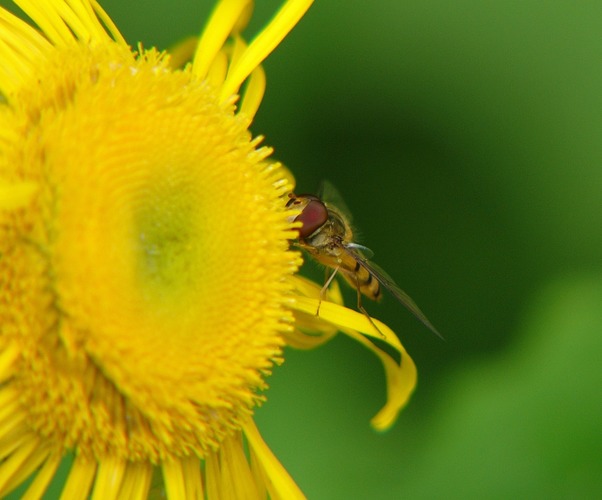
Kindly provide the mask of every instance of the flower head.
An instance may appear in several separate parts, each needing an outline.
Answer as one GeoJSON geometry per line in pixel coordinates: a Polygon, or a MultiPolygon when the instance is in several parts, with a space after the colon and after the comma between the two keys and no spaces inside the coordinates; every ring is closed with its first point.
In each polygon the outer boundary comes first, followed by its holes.
{"type": "Polygon", "coordinates": [[[12,490],[36,471],[27,493],[32,499],[43,495],[66,451],[76,454],[63,494],[68,498],[146,497],[154,470],[161,470],[169,498],[210,497],[292,498],[303,495],[263,442],[251,418],[274,362],[280,362],[283,344],[310,348],[332,337],[337,327],[379,354],[389,375],[389,402],[372,423],[378,429],[389,427],[415,385],[415,367],[392,332],[378,322],[388,341],[403,357],[400,364],[368,340],[372,327],[359,313],[343,308],[333,296],[322,304],[320,318],[314,316],[320,287],[295,276],[301,257],[288,246],[295,234],[284,196],[293,189],[287,173],[247,130],[262,99],[266,79],[260,64],[303,15],[311,0],[290,0],[249,45],[239,36],[252,12],[249,0],[219,1],[188,63],[178,70],[168,53],[130,48],[96,0],[18,0],[18,4],[37,25],[38,30],[0,8],[0,436],[0,496],[12,490]]]}

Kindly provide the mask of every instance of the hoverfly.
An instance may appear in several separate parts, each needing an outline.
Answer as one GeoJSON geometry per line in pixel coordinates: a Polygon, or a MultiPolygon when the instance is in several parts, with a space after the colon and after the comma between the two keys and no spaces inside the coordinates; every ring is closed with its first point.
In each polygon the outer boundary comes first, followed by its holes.
{"type": "MultiPolygon", "coordinates": [[[[367,318],[375,329],[382,334],[360,302],[363,294],[371,300],[379,301],[382,297],[381,286],[386,289],[421,322],[438,336],[442,338],[440,334],[408,294],[404,292],[384,270],[369,260],[374,255],[371,250],[354,242],[350,216],[336,189],[328,183],[323,183],[320,196],[305,194],[300,195],[290,194],[286,207],[295,207],[302,211],[293,220],[303,225],[297,229],[299,235],[296,244],[317,261],[333,270],[320,293],[320,303],[333,278],[339,273],[357,292],[357,307],[367,318]],[[337,200],[334,204],[330,199],[337,200]]],[[[320,304],[315,314],[319,315],[320,304]]]]}

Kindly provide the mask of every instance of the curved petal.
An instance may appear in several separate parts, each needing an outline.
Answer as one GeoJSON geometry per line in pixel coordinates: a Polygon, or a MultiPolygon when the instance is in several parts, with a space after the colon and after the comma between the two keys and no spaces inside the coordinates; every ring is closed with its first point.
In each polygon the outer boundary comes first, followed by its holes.
{"type": "Polygon", "coordinates": [[[251,454],[255,456],[263,474],[263,478],[266,484],[269,494],[272,499],[300,500],[305,499],[304,495],[292,479],[286,470],[273,454],[261,437],[259,432],[255,424],[252,420],[248,420],[243,429],[250,448],[251,454]]]}
{"type": "MultiPolygon", "coordinates": [[[[376,326],[381,331],[377,331],[365,315],[332,302],[322,301],[319,312],[320,319],[337,326],[342,330],[345,328],[358,331],[365,335],[386,343],[401,354],[403,349],[399,340],[393,331],[383,323],[373,317],[372,320],[376,326]]],[[[294,309],[310,314],[317,311],[319,301],[308,297],[297,297],[293,306],[294,309]]]]}
{"type": "Polygon", "coordinates": [[[238,26],[240,17],[248,17],[247,11],[253,4],[248,0],[222,0],[215,8],[204,30],[198,43],[193,61],[192,72],[200,79],[204,79],[215,57],[219,52],[227,39],[233,31],[238,26]]]}
{"type": "Polygon", "coordinates": [[[169,66],[173,69],[180,69],[185,67],[190,62],[191,62],[198,44],[198,37],[194,36],[190,36],[182,40],[169,48],[167,52],[169,59],[169,66]]]}
{"type": "Polygon", "coordinates": [[[225,101],[232,95],[237,93],[239,88],[252,71],[268,56],[291,30],[303,16],[314,0],[288,0],[281,8],[268,25],[251,43],[236,64],[232,67],[220,92],[221,99],[225,101]]]}
{"type": "Polygon", "coordinates": [[[244,113],[249,120],[253,120],[260,106],[266,87],[266,79],[265,72],[261,66],[258,66],[251,74],[240,104],[240,113],[244,113]]]}
{"type": "MultiPolygon", "coordinates": [[[[369,320],[362,314],[339,305],[323,301],[320,308],[320,319],[338,327],[342,332],[358,341],[375,353],[383,361],[387,382],[387,403],[371,421],[371,425],[377,430],[382,431],[387,430],[394,422],[399,412],[408,401],[416,385],[417,375],[415,364],[393,331],[388,328],[385,324],[375,319],[371,319],[380,331],[376,332],[369,320]],[[378,343],[383,343],[389,348],[401,355],[399,364],[386,350],[379,347],[378,343]],[[368,339],[373,338],[376,342],[368,339]]],[[[293,307],[297,310],[309,314],[317,309],[317,300],[306,297],[297,297],[293,307]]]]}
{"type": "MultiPolygon", "coordinates": [[[[361,334],[352,330],[342,329],[343,332],[361,343],[379,357],[384,366],[387,385],[387,401],[385,405],[371,420],[371,426],[378,431],[386,431],[393,425],[400,411],[407,403],[416,386],[417,378],[417,372],[415,364],[405,349],[401,345],[401,363],[399,364],[385,351],[379,348],[374,344],[368,340],[361,334]]],[[[378,328],[382,328],[380,324],[378,328]]]]}

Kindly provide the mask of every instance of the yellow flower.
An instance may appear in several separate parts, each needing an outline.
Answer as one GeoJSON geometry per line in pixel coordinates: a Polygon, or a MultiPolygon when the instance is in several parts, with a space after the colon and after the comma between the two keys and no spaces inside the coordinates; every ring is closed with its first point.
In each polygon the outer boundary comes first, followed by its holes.
{"type": "Polygon", "coordinates": [[[17,0],[18,4],[37,25],[37,30],[0,7],[0,497],[32,478],[24,497],[41,498],[67,452],[75,456],[63,490],[63,498],[146,498],[155,473],[161,476],[168,498],[303,498],[302,493],[264,443],[251,418],[274,362],[279,364],[284,344],[306,349],[321,344],[341,330],[376,352],[385,364],[389,401],[371,422],[377,430],[389,427],[413,390],[416,377],[415,366],[391,330],[375,320],[385,340],[360,313],[344,308],[334,291],[315,317],[320,287],[295,275],[301,258],[288,244],[296,234],[285,204],[293,180],[248,130],[263,95],[266,80],[260,64],[304,15],[312,0],[289,0],[249,45],[239,36],[253,9],[249,0],[221,0],[194,49],[187,43],[173,56],[140,47],[133,52],[96,0],[17,0]],[[368,339],[372,336],[389,345],[386,352],[368,339]],[[175,69],[190,50],[191,61],[181,69],[175,69]]]}

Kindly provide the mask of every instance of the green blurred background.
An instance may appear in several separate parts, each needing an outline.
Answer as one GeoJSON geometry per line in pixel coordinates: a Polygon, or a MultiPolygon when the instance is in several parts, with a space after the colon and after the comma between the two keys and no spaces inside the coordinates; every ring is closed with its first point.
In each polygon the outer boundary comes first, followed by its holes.
{"type": "MultiPolygon", "coordinates": [[[[527,1],[318,1],[295,30],[266,62],[269,87],[252,132],[263,135],[296,176],[299,192],[312,192],[324,177],[336,184],[353,212],[364,243],[375,251],[376,259],[420,305],[447,340],[438,340],[389,296],[380,304],[366,304],[371,313],[395,329],[419,367],[419,385],[411,402],[389,433],[377,434],[367,424],[385,399],[384,377],[378,359],[343,335],[317,351],[286,351],[286,363],[273,374],[267,403],[256,417],[267,442],[310,499],[485,498],[599,498],[602,492],[602,223],[602,2],[527,1]]],[[[199,32],[214,2],[203,0],[106,0],[101,2],[130,42],[165,48],[185,36],[199,32]]],[[[280,2],[260,0],[247,35],[256,32],[276,10],[280,2]]],[[[307,273],[321,278],[322,274],[309,264],[307,273]]],[[[349,290],[349,305],[355,305],[354,292],[349,290]]]]}

